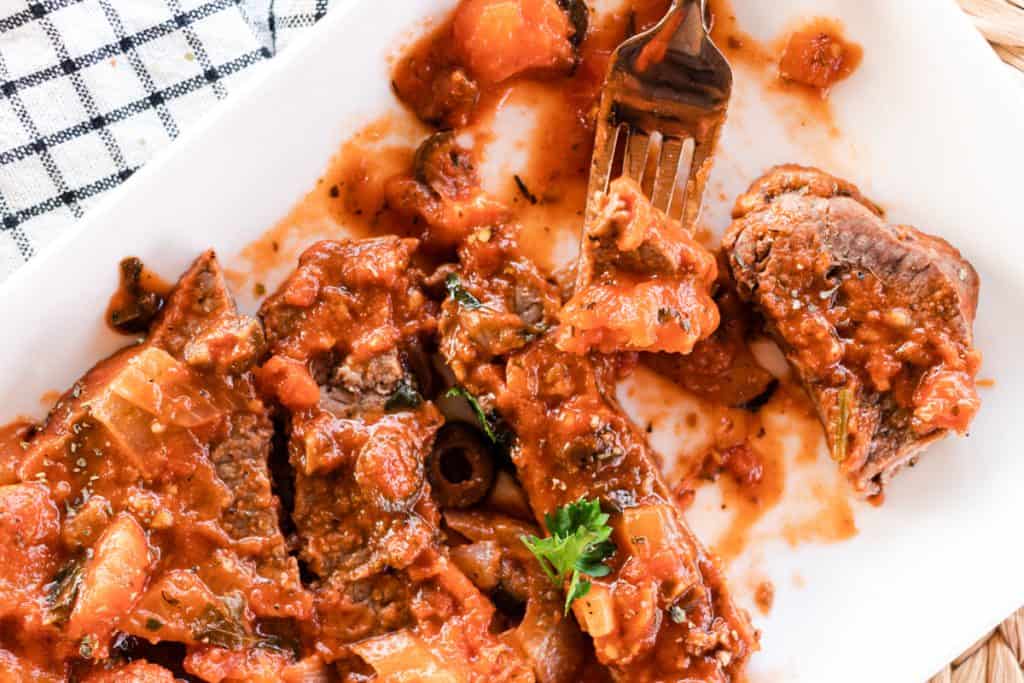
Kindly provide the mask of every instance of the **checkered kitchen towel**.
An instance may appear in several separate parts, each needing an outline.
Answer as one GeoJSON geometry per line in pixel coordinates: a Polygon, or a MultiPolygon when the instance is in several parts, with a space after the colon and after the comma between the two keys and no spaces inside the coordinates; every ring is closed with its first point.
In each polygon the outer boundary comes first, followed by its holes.
{"type": "Polygon", "coordinates": [[[41,250],[108,191],[118,185],[218,101],[226,97],[245,77],[327,13],[329,0],[0,0],[0,281],[41,250]]]}

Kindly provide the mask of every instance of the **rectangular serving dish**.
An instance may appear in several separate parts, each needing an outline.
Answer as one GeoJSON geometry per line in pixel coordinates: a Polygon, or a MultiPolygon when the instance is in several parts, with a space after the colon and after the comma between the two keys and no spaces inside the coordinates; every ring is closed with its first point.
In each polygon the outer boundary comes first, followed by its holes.
{"type": "MultiPolygon", "coordinates": [[[[883,507],[856,506],[857,537],[842,544],[790,546],[776,538],[761,541],[746,560],[777,586],[774,610],[756,621],[764,630],[763,651],[752,660],[752,682],[921,681],[1024,601],[1024,547],[1018,535],[1024,512],[1024,459],[1017,454],[1016,414],[1024,394],[1024,365],[1019,358],[1024,294],[1024,220],[1019,209],[1024,153],[1024,92],[951,1],[930,3],[926,12],[916,3],[790,0],[774,3],[736,0],[741,25],[759,38],[777,35],[800,16],[837,16],[866,53],[858,72],[832,94],[838,137],[804,124],[786,105],[763,95],[753,76],[738,68],[736,96],[709,191],[706,221],[719,230],[727,224],[729,201],[769,164],[790,161],[815,164],[852,180],[887,209],[890,221],[910,223],[945,237],[962,249],[983,277],[976,332],[985,360],[982,376],[996,379],[969,438],[945,441],[893,484],[883,507]]],[[[43,414],[42,394],[66,387],[93,363],[126,342],[103,326],[103,310],[116,284],[116,263],[133,254],[167,277],[178,273],[202,250],[213,245],[228,265],[240,265],[239,251],[279,219],[311,187],[342,140],[368,120],[396,107],[389,85],[389,55],[428,19],[442,17],[455,0],[405,0],[399,13],[393,3],[353,0],[339,3],[305,40],[267,65],[222,106],[143,169],[52,246],[0,286],[0,419],[43,414]]],[[[698,532],[713,532],[698,506],[693,517],[698,532]]]]}

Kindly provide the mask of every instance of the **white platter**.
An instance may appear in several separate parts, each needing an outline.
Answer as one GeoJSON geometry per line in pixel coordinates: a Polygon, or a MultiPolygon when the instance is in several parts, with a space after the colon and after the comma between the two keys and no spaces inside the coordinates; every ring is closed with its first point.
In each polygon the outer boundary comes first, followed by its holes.
{"type": "MultiPolygon", "coordinates": [[[[1024,186],[1024,93],[950,0],[894,3],[889,0],[735,0],[741,26],[758,37],[774,37],[798,16],[837,16],[866,53],[858,72],[832,94],[840,136],[833,139],[812,127],[794,134],[793,120],[742,69],[737,72],[736,97],[709,192],[708,223],[724,227],[730,200],[767,165],[788,161],[816,164],[852,180],[887,209],[892,221],[916,224],[957,244],[982,275],[982,294],[975,333],[986,358],[982,375],[995,378],[969,438],[943,442],[892,484],[883,507],[856,506],[857,537],[841,544],[791,547],[767,533],[730,572],[742,584],[753,567],[776,584],[775,608],[757,622],[764,629],[763,650],[752,660],[752,682],[921,682],[1024,600],[1024,547],[1018,535],[1024,514],[1024,458],[1019,456],[1018,410],[1024,397],[1024,365],[1019,355],[1024,334],[1024,268],[1017,259],[1024,251],[1024,218],[1019,207],[1024,186]]],[[[105,303],[116,284],[116,263],[125,255],[136,255],[165,276],[179,273],[200,250],[213,246],[229,264],[244,246],[281,218],[315,181],[342,140],[365,121],[395,106],[388,84],[387,55],[427,17],[441,15],[455,0],[406,0],[400,4],[353,0],[341,2],[304,42],[271,63],[239,93],[131,179],[68,234],[0,286],[0,420],[42,413],[41,394],[68,386],[86,368],[124,342],[101,324],[105,303]]],[[[715,519],[704,512],[712,503],[699,497],[693,514],[694,527],[714,540],[715,519]]],[[[655,434],[656,445],[671,442],[672,434],[655,434]]]]}

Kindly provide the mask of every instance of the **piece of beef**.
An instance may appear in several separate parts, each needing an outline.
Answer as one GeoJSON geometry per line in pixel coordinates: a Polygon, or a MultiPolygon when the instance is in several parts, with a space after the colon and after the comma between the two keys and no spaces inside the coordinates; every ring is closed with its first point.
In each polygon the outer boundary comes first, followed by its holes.
{"type": "Polygon", "coordinates": [[[609,514],[616,551],[609,559],[610,573],[592,580],[591,589],[571,605],[582,628],[592,637],[598,660],[610,670],[615,680],[643,682],[674,681],[740,681],[748,657],[757,647],[758,637],[745,612],[735,605],[716,559],[708,553],[686,523],[657,466],[654,452],[614,400],[615,357],[559,352],[549,335],[508,359],[505,384],[494,390],[496,407],[517,435],[512,457],[538,522],[559,508],[583,499],[600,501],[601,509],[609,514]]]}
{"type": "Polygon", "coordinates": [[[222,271],[212,250],[201,255],[179,281],[167,304],[151,330],[147,342],[162,349],[200,371],[210,370],[223,374],[241,373],[251,368],[265,347],[263,331],[256,319],[238,314],[222,271]]]}
{"type": "Polygon", "coordinates": [[[575,353],[629,351],[689,353],[696,342],[709,336],[719,324],[719,314],[710,294],[716,275],[716,259],[675,221],[653,207],[636,181],[623,177],[613,181],[608,191],[600,197],[597,217],[589,224],[583,237],[577,271],[575,292],[558,316],[562,324],[557,337],[558,348],[575,353]]]}
{"type": "Polygon", "coordinates": [[[398,61],[392,74],[392,86],[397,97],[410,108],[417,117],[428,124],[441,128],[456,128],[464,126],[470,122],[480,96],[480,87],[477,82],[459,62],[455,53],[452,37],[452,29],[450,21],[438,28],[435,32],[416,43],[398,61]]]}
{"type": "Polygon", "coordinates": [[[258,399],[249,370],[263,349],[263,335],[257,320],[238,315],[213,252],[202,254],[175,287],[146,339],[97,364],[57,403],[24,455],[17,476],[43,487],[61,511],[59,543],[51,549],[60,560],[48,598],[39,600],[46,610],[44,624],[64,640],[52,650],[56,659],[69,654],[98,661],[107,654],[115,630],[149,640],[182,643],[196,653],[212,645],[242,651],[262,643],[257,633],[262,619],[307,618],[312,601],[300,584],[297,561],[289,557],[279,525],[279,504],[272,492],[267,461],[273,431],[266,406],[258,399]]]}
{"type": "Polygon", "coordinates": [[[597,658],[614,681],[737,681],[758,638],[746,614],[735,606],[717,563],[691,532],[661,476],[650,448],[613,399],[613,379],[619,355],[565,353],[555,345],[564,339],[547,314],[542,327],[528,331],[519,315],[512,315],[517,284],[533,293],[527,299],[545,302],[540,310],[557,312],[559,297],[555,283],[529,275],[533,266],[522,261],[501,230],[486,242],[468,241],[460,247],[458,278],[442,308],[439,349],[460,384],[479,401],[488,421],[498,414],[514,436],[512,457],[532,511],[541,524],[547,515],[582,499],[597,499],[611,518],[617,550],[610,562],[610,574],[595,579],[589,593],[573,602],[574,615],[593,640],[597,658]],[[498,355],[481,340],[481,324],[506,329],[524,333],[498,355]]]}
{"type": "MultiPolygon", "coordinates": [[[[288,557],[279,522],[279,502],[272,492],[268,464],[273,428],[265,407],[255,396],[250,370],[266,347],[263,331],[258,319],[238,314],[222,270],[213,252],[202,254],[181,278],[151,332],[148,344],[162,348],[207,376],[218,376],[232,381],[236,403],[241,407],[228,415],[226,435],[210,444],[210,459],[219,478],[229,492],[230,499],[222,514],[221,523],[233,539],[260,543],[256,572],[267,580],[278,583],[284,594],[302,595],[296,561],[288,557]]],[[[297,616],[305,610],[285,607],[290,600],[277,597],[279,608],[269,608],[269,616],[297,616]]]]}
{"type": "Polygon", "coordinates": [[[418,241],[389,237],[347,242],[321,242],[303,253],[298,268],[261,307],[272,355],[257,373],[262,388],[288,410],[290,459],[296,473],[294,519],[301,544],[300,554],[313,574],[316,617],[309,625],[319,656],[346,672],[372,668],[383,678],[392,674],[413,681],[428,667],[452,679],[471,681],[532,681],[528,667],[517,654],[488,631],[495,608],[447,558],[438,528],[439,514],[433,502],[424,464],[442,419],[438,410],[422,395],[414,361],[424,337],[436,328],[437,306],[422,294],[420,274],[410,263],[418,241]],[[383,652],[394,650],[387,663],[379,659],[383,652]]]}
{"type": "Polygon", "coordinates": [[[948,242],[906,226],[886,224],[878,207],[862,196],[855,186],[815,169],[783,165],[768,172],[737,200],[733,223],[723,241],[740,295],[755,305],[814,401],[833,455],[859,492],[875,494],[926,446],[952,430],[964,433],[980,403],[973,383],[981,357],[974,347],[972,329],[980,281],[972,266],[948,242]]]}

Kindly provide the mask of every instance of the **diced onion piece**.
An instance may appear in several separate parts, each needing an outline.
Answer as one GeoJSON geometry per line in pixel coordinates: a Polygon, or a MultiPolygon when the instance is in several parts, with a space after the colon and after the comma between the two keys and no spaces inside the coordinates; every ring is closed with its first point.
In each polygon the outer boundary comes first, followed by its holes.
{"type": "Polygon", "coordinates": [[[194,572],[183,569],[175,569],[167,572],[149,586],[125,621],[119,625],[119,630],[149,640],[167,640],[190,645],[200,644],[195,635],[201,632],[205,612],[209,611],[210,605],[219,605],[219,599],[194,572]]]}
{"type": "Polygon", "coordinates": [[[154,426],[160,424],[154,417],[117,394],[108,392],[90,405],[90,414],[106,428],[115,447],[129,460],[132,465],[148,476],[155,475],[163,466],[167,456],[159,432],[154,426]]]}
{"type": "Polygon", "coordinates": [[[95,545],[92,556],[85,566],[81,587],[68,623],[68,635],[74,639],[88,634],[106,637],[114,627],[118,619],[131,609],[140,596],[147,580],[151,563],[148,544],[144,530],[130,514],[120,514],[104,532],[95,545]]]}
{"type": "Polygon", "coordinates": [[[675,517],[672,509],[668,505],[656,504],[626,509],[622,516],[622,534],[631,555],[643,559],[650,559],[662,548],[669,544],[673,543],[678,534],[675,517]]]}
{"type": "Polygon", "coordinates": [[[165,423],[191,429],[218,419],[223,411],[213,404],[209,393],[201,385],[198,377],[187,367],[162,350],[155,347],[148,347],[130,360],[110,385],[111,391],[165,423]]]}
{"type": "Polygon", "coordinates": [[[600,638],[612,634],[617,629],[617,620],[614,607],[613,597],[608,587],[600,583],[593,583],[587,594],[573,603],[574,612],[583,629],[589,633],[593,638],[600,638]]]}
{"type": "Polygon", "coordinates": [[[479,589],[486,592],[494,589],[498,584],[501,578],[501,568],[502,552],[497,542],[493,541],[480,541],[473,543],[456,546],[451,549],[451,560],[479,589]]]}
{"type": "Polygon", "coordinates": [[[533,520],[532,513],[524,491],[514,476],[503,470],[499,470],[496,476],[494,485],[486,501],[488,505],[510,516],[525,520],[533,520]]]}
{"type": "Polygon", "coordinates": [[[352,650],[371,666],[380,678],[391,683],[458,683],[459,679],[454,672],[448,670],[430,650],[420,637],[408,631],[400,631],[367,640],[350,646],[352,650]]]}

